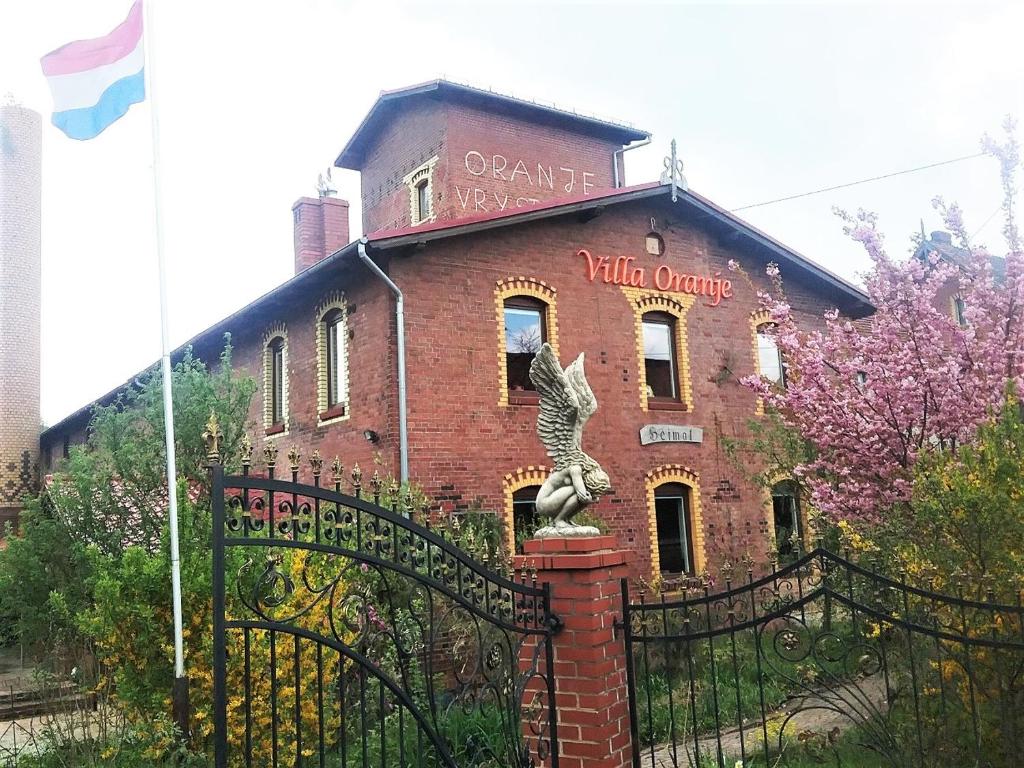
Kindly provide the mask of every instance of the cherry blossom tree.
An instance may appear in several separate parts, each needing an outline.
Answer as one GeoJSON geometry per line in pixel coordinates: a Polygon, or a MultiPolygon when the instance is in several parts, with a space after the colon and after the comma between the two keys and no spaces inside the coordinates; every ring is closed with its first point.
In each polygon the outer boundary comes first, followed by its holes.
{"type": "Polygon", "coordinates": [[[972,438],[982,421],[1001,412],[1009,386],[1024,393],[1024,257],[1015,220],[1015,175],[1020,163],[1013,122],[1007,119],[1005,140],[983,139],[984,150],[999,161],[1003,183],[1006,257],[996,259],[984,248],[971,245],[960,208],[936,198],[933,202],[958,245],[952,256],[921,248],[910,259],[896,259],[887,254],[875,215],[862,210],[853,215],[839,210],[845,233],[865,247],[874,266],[865,277],[865,289],[876,311],[869,319],[854,322],[833,311],[826,314],[822,331],[799,328],[787,301],[778,267],[772,263],[767,270],[773,289],[758,295],[774,324],[771,332],[788,366],[785,389],[757,375],[742,381],[782,415],[783,422],[811,444],[815,458],[794,469],[810,493],[810,504],[831,519],[872,524],[906,509],[912,491],[914,463],[930,452],[952,452],[972,438]],[[965,305],[963,328],[953,317],[949,298],[954,287],[965,305]]]}

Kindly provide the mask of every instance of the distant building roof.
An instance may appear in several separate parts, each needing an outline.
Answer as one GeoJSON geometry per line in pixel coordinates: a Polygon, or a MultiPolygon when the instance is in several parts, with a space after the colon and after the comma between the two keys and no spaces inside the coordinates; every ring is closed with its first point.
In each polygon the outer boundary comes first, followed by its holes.
{"type": "Polygon", "coordinates": [[[382,92],[335,161],[335,167],[359,170],[364,160],[366,152],[381,128],[408,99],[418,96],[434,97],[478,107],[489,112],[521,117],[537,123],[569,128],[576,131],[626,144],[651,137],[649,133],[626,124],[585,115],[559,108],[441,79],[436,79],[425,83],[382,92]]]}
{"type": "MultiPolygon", "coordinates": [[[[914,256],[918,258],[923,258],[935,252],[942,259],[963,269],[969,269],[972,254],[970,250],[953,244],[951,233],[942,230],[932,232],[928,238],[924,239],[915,251],[914,256]]],[[[1000,280],[1005,279],[1006,268],[1005,257],[990,254],[989,260],[995,279],[1000,280]]]]}

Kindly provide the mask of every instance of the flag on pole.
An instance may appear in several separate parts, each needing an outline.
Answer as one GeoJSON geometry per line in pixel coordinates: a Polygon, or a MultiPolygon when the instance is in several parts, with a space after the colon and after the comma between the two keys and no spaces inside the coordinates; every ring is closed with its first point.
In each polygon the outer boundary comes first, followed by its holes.
{"type": "Polygon", "coordinates": [[[125,21],[107,35],[99,38],[71,42],[43,56],[41,60],[42,69],[51,89],[54,101],[53,124],[72,139],[85,140],[95,137],[127,112],[131,105],[143,101],[145,97],[142,0],[136,0],[125,21]]]}

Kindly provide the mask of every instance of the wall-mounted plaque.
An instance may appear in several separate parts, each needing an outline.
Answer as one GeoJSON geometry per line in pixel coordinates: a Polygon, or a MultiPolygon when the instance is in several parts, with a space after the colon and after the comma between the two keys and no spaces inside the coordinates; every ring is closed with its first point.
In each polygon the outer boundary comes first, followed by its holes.
{"type": "Polygon", "coordinates": [[[643,426],[640,430],[640,441],[642,445],[671,442],[696,443],[702,443],[703,437],[703,429],[698,427],[662,424],[650,424],[643,426]]]}

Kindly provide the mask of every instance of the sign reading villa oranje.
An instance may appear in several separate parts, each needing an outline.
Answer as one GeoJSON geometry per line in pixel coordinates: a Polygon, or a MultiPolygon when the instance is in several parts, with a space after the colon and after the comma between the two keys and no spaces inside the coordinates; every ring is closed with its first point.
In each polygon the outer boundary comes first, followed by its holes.
{"type": "Polygon", "coordinates": [[[586,275],[591,283],[598,279],[607,284],[683,293],[710,298],[708,306],[718,306],[723,299],[733,298],[733,287],[730,279],[723,279],[720,271],[710,275],[697,275],[681,272],[664,263],[649,271],[647,267],[634,264],[637,258],[629,256],[609,257],[592,255],[589,250],[580,248],[576,254],[586,259],[586,275]]]}

